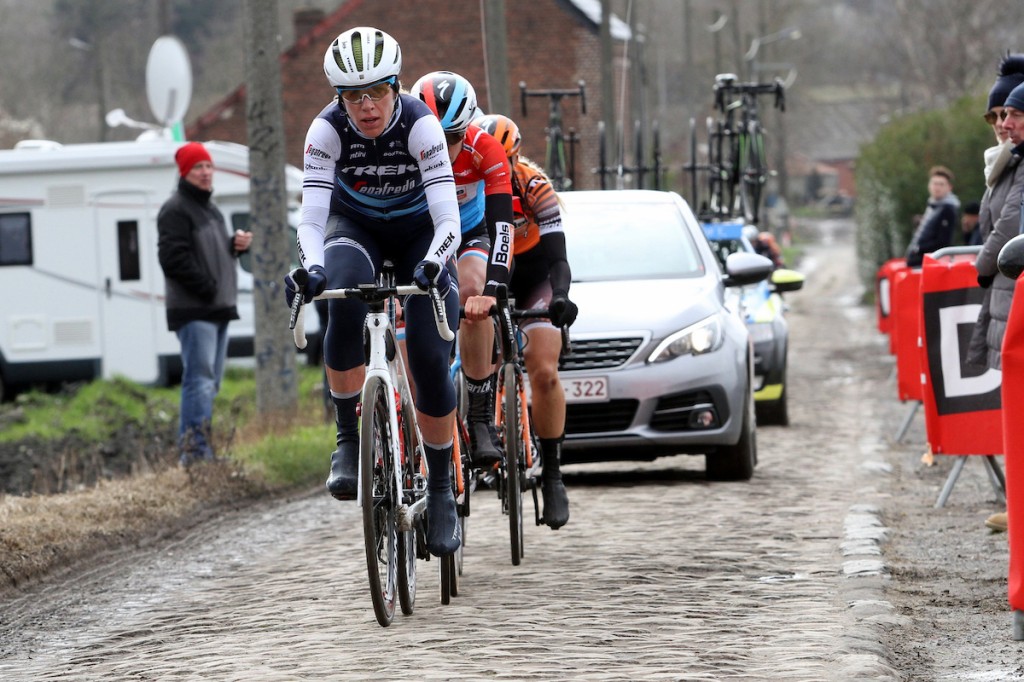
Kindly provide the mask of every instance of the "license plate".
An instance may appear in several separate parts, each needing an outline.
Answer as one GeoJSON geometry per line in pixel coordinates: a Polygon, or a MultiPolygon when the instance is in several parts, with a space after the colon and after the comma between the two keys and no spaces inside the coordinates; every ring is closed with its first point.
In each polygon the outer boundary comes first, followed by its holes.
{"type": "Polygon", "coordinates": [[[566,401],[570,403],[595,402],[609,401],[609,390],[607,377],[588,377],[584,378],[561,379],[566,401]]]}

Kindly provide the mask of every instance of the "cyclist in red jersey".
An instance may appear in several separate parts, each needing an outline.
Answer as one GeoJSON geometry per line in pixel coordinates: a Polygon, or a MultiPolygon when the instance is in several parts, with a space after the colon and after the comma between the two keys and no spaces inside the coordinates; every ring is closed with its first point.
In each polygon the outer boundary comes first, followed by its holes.
{"type": "Polygon", "coordinates": [[[455,181],[461,221],[462,240],[458,253],[459,298],[466,311],[466,322],[459,329],[459,350],[468,390],[467,424],[470,438],[471,458],[475,465],[486,466],[500,460],[499,442],[494,424],[494,395],[495,373],[492,355],[494,335],[489,312],[495,301],[495,287],[508,282],[512,253],[513,201],[510,165],[503,147],[498,141],[469,122],[479,113],[474,89],[467,79],[448,70],[426,74],[414,84],[410,94],[420,98],[438,117],[444,130],[455,181]]]}
{"type": "Polygon", "coordinates": [[[571,275],[562,227],[560,203],[549,179],[540,167],[520,155],[521,138],[517,125],[510,119],[501,115],[488,115],[478,119],[477,124],[501,143],[511,163],[515,227],[514,264],[510,289],[521,309],[549,307],[551,319],[524,320],[519,327],[527,338],[524,350],[524,357],[532,393],[532,416],[534,430],[540,440],[542,460],[543,521],[555,530],[569,521],[569,504],[560,471],[560,456],[565,427],[565,398],[558,374],[558,362],[561,349],[561,327],[572,325],[579,310],[568,297],[571,275]]]}

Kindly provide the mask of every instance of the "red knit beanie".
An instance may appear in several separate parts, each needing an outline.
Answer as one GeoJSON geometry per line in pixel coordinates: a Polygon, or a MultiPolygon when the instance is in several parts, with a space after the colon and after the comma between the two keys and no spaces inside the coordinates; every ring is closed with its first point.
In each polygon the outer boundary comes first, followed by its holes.
{"type": "Polygon", "coordinates": [[[210,155],[202,144],[198,142],[190,142],[178,149],[175,155],[175,159],[178,165],[181,177],[186,176],[196,164],[202,161],[208,161],[212,162],[210,155]]]}

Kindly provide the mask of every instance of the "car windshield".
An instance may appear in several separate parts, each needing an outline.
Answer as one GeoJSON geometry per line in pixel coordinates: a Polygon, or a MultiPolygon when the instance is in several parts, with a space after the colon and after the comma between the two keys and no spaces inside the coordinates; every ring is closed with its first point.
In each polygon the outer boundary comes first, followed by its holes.
{"type": "Polygon", "coordinates": [[[568,201],[563,216],[568,255],[574,281],[595,281],[680,278],[702,276],[704,270],[698,250],[677,207],[671,203],[586,202],[568,201]]]}

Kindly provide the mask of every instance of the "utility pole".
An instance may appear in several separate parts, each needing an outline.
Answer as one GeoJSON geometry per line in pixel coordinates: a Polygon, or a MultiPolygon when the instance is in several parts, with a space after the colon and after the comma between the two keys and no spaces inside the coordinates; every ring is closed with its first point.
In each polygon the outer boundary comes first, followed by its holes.
{"type": "Polygon", "coordinates": [[[484,48],[488,102],[486,112],[510,116],[512,112],[508,85],[507,38],[507,31],[505,9],[505,0],[482,0],[482,13],[484,48]]]}
{"type": "Polygon", "coordinates": [[[246,52],[246,97],[250,171],[250,228],[253,233],[252,256],[254,289],[257,408],[261,415],[294,410],[298,399],[298,383],[295,346],[288,328],[288,311],[283,301],[282,280],[289,268],[292,250],[287,223],[284,138],[280,60],[278,0],[244,0],[246,52]]]}
{"type": "Polygon", "coordinates": [[[744,46],[741,41],[741,31],[739,19],[739,4],[738,0],[732,0],[731,5],[731,16],[730,20],[732,27],[733,44],[735,53],[734,60],[734,65],[729,71],[741,76],[740,71],[744,64],[743,56],[744,54],[744,46]]]}
{"type": "Polygon", "coordinates": [[[606,162],[609,166],[614,166],[618,159],[616,135],[614,100],[614,78],[613,49],[610,26],[611,6],[611,0],[601,0],[601,17],[599,38],[600,46],[601,88],[601,119],[604,125],[605,141],[605,148],[608,152],[606,162]]]}
{"type": "MultiPolygon", "coordinates": [[[[631,72],[629,95],[632,118],[628,126],[624,125],[624,135],[629,135],[629,131],[634,131],[634,125],[639,124],[642,130],[645,111],[644,100],[646,87],[645,82],[643,45],[644,37],[641,33],[637,7],[633,7],[629,14],[632,48],[630,52],[631,72]]],[[[634,156],[640,154],[640,149],[635,149],[634,156]]]]}

